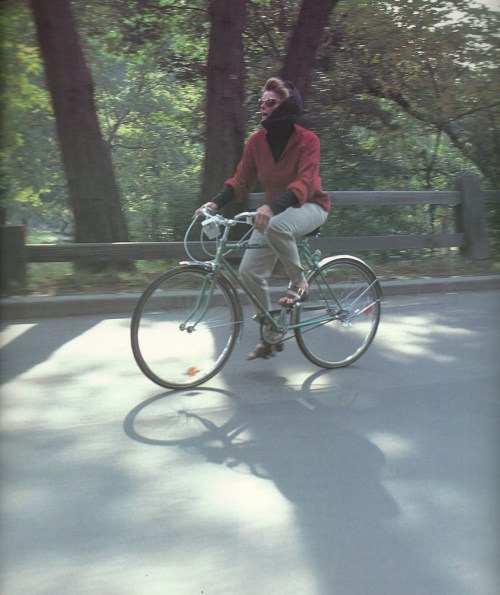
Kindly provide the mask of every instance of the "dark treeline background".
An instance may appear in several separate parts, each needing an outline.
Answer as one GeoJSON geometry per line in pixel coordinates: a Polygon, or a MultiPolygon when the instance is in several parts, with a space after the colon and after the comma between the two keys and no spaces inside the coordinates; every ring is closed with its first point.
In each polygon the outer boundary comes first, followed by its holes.
{"type": "MultiPolygon", "coordinates": [[[[2,4],[3,137],[2,146],[1,201],[3,221],[66,231],[78,241],[103,241],[180,239],[196,205],[217,192],[239,158],[245,140],[259,125],[257,101],[266,78],[279,73],[297,82],[304,96],[306,125],[318,133],[322,142],[322,176],[325,190],[453,189],[457,175],[468,170],[482,176],[484,188],[500,188],[500,144],[499,14],[476,2],[456,0],[368,0],[77,0],[5,0],[2,4]]],[[[449,224],[449,217],[439,210],[415,209],[364,209],[363,213],[334,209],[329,225],[335,234],[428,232],[449,224]]]]}

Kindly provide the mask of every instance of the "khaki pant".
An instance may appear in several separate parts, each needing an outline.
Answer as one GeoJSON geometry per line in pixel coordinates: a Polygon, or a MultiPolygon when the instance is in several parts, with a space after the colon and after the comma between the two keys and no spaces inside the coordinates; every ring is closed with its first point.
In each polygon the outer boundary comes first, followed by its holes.
{"type": "Polygon", "coordinates": [[[304,271],[301,264],[296,242],[296,238],[307,234],[319,227],[326,221],[328,213],[315,203],[307,203],[299,208],[290,207],[283,212],[271,218],[267,229],[264,233],[254,230],[249,241],[267,247],[246,250],[240,265],[239,272],[246,287],[251,290],[263,305],[269,310],[271,309],[268,287],[268,281],[278,260],[282,263],[286,273],[292,283],[304,281],[304,271]]]}

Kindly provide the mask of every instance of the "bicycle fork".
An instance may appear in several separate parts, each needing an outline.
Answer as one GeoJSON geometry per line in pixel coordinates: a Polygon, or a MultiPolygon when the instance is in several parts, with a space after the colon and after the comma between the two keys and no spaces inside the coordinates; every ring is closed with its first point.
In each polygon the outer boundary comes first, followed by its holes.
{"type": "Polygon", "coordinates": [[[201,322],[206,314],[214,292],[215,280],[215,272],[204,276],[202,287],[198,294],[194,305],[184,321],[179,326],[180,330],[190,333],[194,332],[196,330],[196,326],[201,322]]]}

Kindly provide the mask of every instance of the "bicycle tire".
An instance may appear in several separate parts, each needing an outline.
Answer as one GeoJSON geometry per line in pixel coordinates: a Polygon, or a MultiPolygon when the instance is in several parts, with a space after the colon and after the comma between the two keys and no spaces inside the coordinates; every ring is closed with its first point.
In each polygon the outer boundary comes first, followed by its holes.
{"type": "Polygon", "coordinates": [[[302,325],[295,329],[297,343],[303,354],[312,362],[321,367],[328,368],[339,368],[347,366],[359,359],[367,350],[375,337],[380,319],[381,308],[380,304],[381,294],[379,283],[373,271],[362,261],[354,257],[345,256],[326,259],[320,265],[320,270],[311,271],[308,277],[309,289],[309,298],[298,308],[297,321],[302,325]]]}
{"type": "Polygon", "coordinates": [[[199,264],[174,269],[160,276],[145,289],[134,310],[131,323],[131,344],[134,357],[140,369],[150,380],[163,387],[176,389],[197,386],[207,381],[219,372],[233,351],[242,323],[242,312],[235,290],[226,278],[199,264]],[[211,290],[202,292],[206,282],[211,283],[211,290]],[[200,297],[206,300],[200,305],[200,297]]]}

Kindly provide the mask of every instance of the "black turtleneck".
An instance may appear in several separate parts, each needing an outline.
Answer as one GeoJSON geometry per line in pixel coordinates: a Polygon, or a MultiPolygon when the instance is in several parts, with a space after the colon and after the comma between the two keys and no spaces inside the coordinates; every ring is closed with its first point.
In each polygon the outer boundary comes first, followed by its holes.
{"type": "Polygon", "coordinates": [[[289,97],[276,108],[268,118],[264,120],[262,125],[267,131],[266,139],[271,149],[275,161],[277,163],[292,134],[294,129],[294,125],[298,120],[298,109],[296,103],[292,97],[289,97]]]}
{"type": "MultiPolygon", "coordinates": [[[[298,91],[292,83],[287,82],[287,85],[291,92],[290,96],[277,107],[268,118],[263,121],[262,125],[267,131],[266,139],[270,147],[275,162],[278,162],[294,130],[294,124],[298,122],[302,112],[302,100],[298,91]]],[[[296,204],[297,199],[291,190],[287,191],[277,196],[270,199],[268,203],[275,215],[296,204]]],[[[230,185],[226,185],[222,191],[212,200],[221,208],[229,202],[234,199],[234,188],[230,185]]]]}
{"type": "Polygon", "coordinates": [[[267,131],[266,139],[270,147],[275,162],[278,162],[294,130],[294,122],[289,120],[277,120],[275,121],[271,120],[273,113],[269,118],[264,121],[263,125],[267,131]]]}

